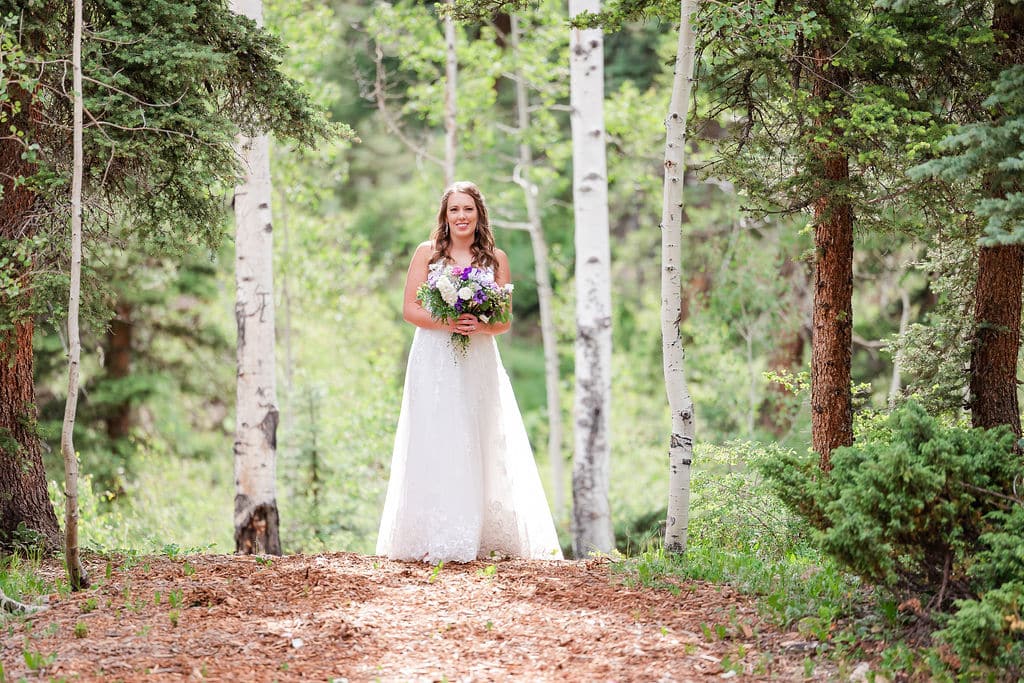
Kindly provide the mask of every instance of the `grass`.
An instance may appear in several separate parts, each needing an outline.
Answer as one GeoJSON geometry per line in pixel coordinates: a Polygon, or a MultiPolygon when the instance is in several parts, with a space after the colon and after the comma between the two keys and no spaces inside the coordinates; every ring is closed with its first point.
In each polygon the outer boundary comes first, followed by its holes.
{"type": "Polygon", "coordinates": [[[41,576],[39,572],[40,564],[40,556],[38,552],[31,552],[27,558],[17,554],[0,557],[0,588],[9,598],[23,603],[30,604],[39,596],[53,592],[58,588],[41,576]]]}
{"type": "Polygon", "coordinates": [[[624,576],[626,583],[666,589],[675,593],[684,589],[686,581],[697,580],[730,585],[743,593],[758,596],[759,605],[766,617],[783,628],[797,626],[804,635],[822,641],[828,638],[834,624],[843,617],[854,613],[864,597],[859,580],[843,573],[833,564],[810,549],[796,551],[777,559],[764,559],[752,554],[724,550],[714,547],[691,546],[684,557],[666,553],[663,548],[651,546],[640,554],[615,563],[615,570],[624,576]]]}
{"type": "MultiPolygon", "coordinates": [[[[982,680],[994,682],[1004,680],[999,673],[971,662],[960,663],[939,645],[916,646],[905,639],[907,619],[887,596],[863,585],[857,578],[843,572],[828,558],[821,555],[812,548],[798,548],[782,557],[762,558],[756,554],[691,544],[685,556],[671,555],[652,543],[642,553],[614,562],[613,569],[627,585],[657,588],[679,594],[692,580],[729,585],[745,594],[756,596],[759,609],[764,617],[781,628],[796,630],[805,640],[818,642],[818,653],[826,653],[838,663],[840,675],[848,676],[858,664],[869,662],[868,679],[949,681],[953,682],[982,680]]],[[[721,638],[722,624],[700,624],[704,637],[710,641],[721,638]]],[[[813,678],[816,661],[810,657],[805,662],[805,675],[813,678]]]]}

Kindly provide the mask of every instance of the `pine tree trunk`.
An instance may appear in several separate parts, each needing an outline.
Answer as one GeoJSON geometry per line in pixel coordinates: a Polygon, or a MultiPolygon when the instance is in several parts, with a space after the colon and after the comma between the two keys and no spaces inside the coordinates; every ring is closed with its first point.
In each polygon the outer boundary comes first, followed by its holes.
{"type": "MultiPolygon", "coordinates": [[[[812,447],[819,455],[822,470],[830,469],[830,454],[834,448],[853,444],[852,420],[851,371],[853,264],[853,214],[849,200],[838,193],[849,179],[849,160],[843,153],[827,148],[827,143],[822,145],[817,162],[823,173],[823,194],[814,201],[816,259],[812,329],[811,392],[812,426],[812,447]]],[[[841,135],[831,124],[835,112],[825,104],[841,97],[849,79],[842,69],[829,66],[834,50],[827,40],[823,40],[814,49],[815,64],[813,94],[823,112],[816,121],[818,130],[828,131],[835,140],[841,135]]]]}
{"type": "MultiPolygon", "coordinates": [[[[533,167],[532,151],[527,139],[530,127],[529,99],[525,77],[517,63],[514,79],[515,83],[518,134],[520,138],[517,170],[513,177],[523,190],[535,267],[535,275],[540,313],[541,332],[545,363],[545,384],[549,431],[548,454],[551,470],[554,514],[560,516],[565,506],[562,453],[563,430],[561,417],[560,378],[556,331],[552,308],[553,295],[548,262],[548,249],[544,235],[538,198],[539,188],[530,180],[533,167]]],[[[518,17],[513,14],[509,19],[510,46],[517,60],[519,56],[519,30],[518,17]]]]}
{"type": "MultiPolygon", "coordinates": [[[[974,336],[970,375],[970,401],[973,426],[989,428],[1004,424],[1009,425],[1019,438],[1022,434],[1017,392],[1018,386],[1017,371],[1020,336],[1022,293],[1024,282],[1024,245],[1002,245],[980,248],[978,275],[975,291],[974,336]]],[[[999,49],[998,60],[1003,67],[1024,63],[1024,4],[1001,0],[995,3],[992,23],[999,49]]]]}
{"type": "MultiPolygon", "coordinates": [[[[37,413],[33,373],[33,342],[34,323],[31,317],[15,320],[12,328],[0,331],[0,544],[9,543],[20,524],[41,534],[47,549],[53,551],[61,547],[61,536],[55,513],[48,497],[46,479],[36,427],[37,413]]],[[[23,143],[13,136],[1,135],[0,140],[0,239],[13,240],[30,238],[34,232],[31,216],[37,198],[24,184],[15,186],[15,179],[31,176],[36,168],[22,159],[23,143]]],[[[38,121],[38,112],[27,92],[9,82],[6,86],[8,98],[0,103],[4,119],[31,138],[32,124],[38,121]]],[[[12,310],[18,309],[18,301],[3,301],[3,305],[12,310]]],[[[28,289],[28,272],[24,272],[24,289],[28,289]]]]}
{"type": "MultiPolygon", "coordinates": [[[[46,478],[36,426],[37,415],[33,379],[32,339],[34,326],[31,319],[15,324],[13,330],[0,332],[0,545],[9,544],[20,524],[42,535],[47,550],[53,551],[61,546],[61,535],[54,510],[48,498],[46,478]]],[[[15,198],[13,192],[4,196],[0,210],[7,209],[15,198]]]]}
{"type": "Polygon", "coordinates": [[[689,99],[692,86],[695,50],[695,38],[691,18],[699,3],[693,0],[682,0],[680,8],[681,15],[672,94],[666,122],[666,145],[664,163],[662,234],[661,324],[663,349],[663,370],[671,418],[671,428],[668,453],[670,470],[665,542],[666,552],[685,553],[688,537],[690,482],[694,432],[693,402],[688,390],[685,369],[685,356],[680,329],[682,311],[681,268],[681,253],[686,131],[689,99]]]}
{"type": "Polygon", "coordinates": [[[975,342],[971,359],[970,383],[972,422],[973,427],[991,428],[1000,425],[1009,425],[1017,435],[1021,437],[1021,424],[1017,393],[1017,369],[1020,340],[1022,285],[1024,281],[1024,245],[1006,245],[995,247],[984,247],[980,249],[978,276],[975,292],[975,342]]]}
{"type": "MultiPolygon", "coordinates": [[[[575,218],[576,292],[575,396],[574,400],[575,440],[573,472],[573,552],[580,559],[595,551],[607,553],[615,546],[609,502],[611,351],[610,257],[605,136],[603,109],[603,35],[598,29],[572,29],[570,44],[570,95],[573,150],[573,193],[575,218]]],[[[585,10],[599,12],[599,0],[569,0],[571,18],[585,10]]]]}
{"type": "MultiPolygon", "coordinates": [[[[236,189],[234,200],[236,223],[236,279],[237,375],[236,439],[234,449],[236,494],[235,501],[235,532],[236,552],[244,554],[261,553],[280,555],[281,551],[278,510],[276,500],[276,452],[279,415],[276,398],[274,305],[272,256],[271,187],[268,136],[262,135],[252,138],[241,138],[239,146],[247,181],[236,189]]],[[[262,24],[262,6],[260,0],[232,0],[232,9],[262,24]]]]}
{"type": "MultiPolygon", "coordinates": [[[[114,317],[108,324],[105,365],[107,379],[120,380],[130,376],[133,351],[132,347],[133,341],[132,304],[123,301],[116,304],[114,317]]],[[[132,425],[132,406],[130,401],[126,400],[111,407],[110,412],[105,419],[107,435],[112,442],[128,438],[132,425]]]]}

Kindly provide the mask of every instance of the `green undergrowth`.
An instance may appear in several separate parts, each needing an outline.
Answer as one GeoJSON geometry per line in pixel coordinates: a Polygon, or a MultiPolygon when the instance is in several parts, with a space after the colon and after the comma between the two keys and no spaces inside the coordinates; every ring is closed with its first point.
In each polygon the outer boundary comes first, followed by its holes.
{"type": "MultiPolygon", "coordinates": [[[[27,604],[33,604],[39,596],[48,594],[58,590],[58,586],[46,579],[40,571],[41,562],[39,553],[30,553],[27,557],[17,554],[0,557],[0,589],[10,599],[27,604]]],[[[0,619],[5,615],[0,612],[0,619]]]]}
{"type": "Polygon", "coordinates": [[[760,610],[765,617],[783,629],[795,628],[805,637],[823,642],[828,640],[837,623],[843,618],[856,612],[864,597],[864,590],[857,578],[841,572],[837,567],[810,549],[795,551],[781,558],[760,558],[753,554],[706,546],[690,547],[685,555],[672,554],[659,547],[651,547],[638,555],[615,563],[614,567],[628,585],[640,585],[668,590],[673,593],[691,589],[693,580],[730,585],[742,593],[757,597],[760,610]]]}
{"type": "MultiPolygon", "coordinates": [[[[784,557],[764,558],[751,553],[700,545],[690,545],[685,555],[672,554],[652,545],[638,555],[614,562],[613,569],[626,585],[651,587],[677,594],[695,589],[698,581],[730,586],[756,600],[758,610],[766,620],[812,645],[814,655],[832,658],[842,679],[848,679],[859,666],[867,680],[1002,681],[998,673],[951,658],[947,650],[936,646],[920,646],[912,644],[906,630],[908,619],[895,602],[881,598],[878,592],[851,574],[843,572],[834,562],[810,547],[796,549],[784,557]]],[[[717,628],[728,630],[729,624],[707,625],[712,636],[717,628]]]]}

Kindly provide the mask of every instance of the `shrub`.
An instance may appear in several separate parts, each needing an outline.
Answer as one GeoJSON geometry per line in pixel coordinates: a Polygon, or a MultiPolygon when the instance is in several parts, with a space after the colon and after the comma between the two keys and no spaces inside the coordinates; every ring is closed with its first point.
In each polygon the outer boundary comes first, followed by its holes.
{"type": "Polygon", "coordinates": [[[995,528],[980,538],[986,549],[980,552],[968,572],[975,584],[979,598],[956,601],[957,612],[948,619],[945,629],[935,634],[950,643],[961,656],[990,664],[1005,670],[1010,678],[1024,677],[1024,505],[1015,505],[1010,512],[993,512],[987,516],[995,528]]]}
{"type": "Polygon", "coordinates": [[[698,455],[691,485],[693,498],[691,504],[690,537],[702,546],[749,553],[763,559],[774,559],[786,556],[795,548],[806,543],[809,529],[804,521],[791,513],[772,489],[759,468],[761,463],[777,460],[790,452],[772,444],[742,441],[735,441],[722,446],[706,446],[698,455]]]}
{"type": "Polygon", "coordinates": [[[820,472],[816,454],[801,456],[783,453],[779,459],[762,461],[761,467],[784,500],[817,527],[816,537],[824,550],[864,578],[897,591],[930,598],[930,608],[951,606],[953,599],[975,597],[971,579],[966,572],[974,556],[984,548],[983,534],[996,530],[998,518],[986,515],[1004,508],[1011,497],[1012,479],[1021,462],[1013,452],[1013,435],[1007,430],[966,429],[941,424],[916,404],[908,403],[883,420],[874,422],[854,446],[833,451],[831,473],[820,472]]]}
{"type": "MultiPolygon", "coordinates": [[[[804,520],[795,515],[784,505],[756,466],[759,462],[778,458],[784,451],[776,445],[749,441],[734,441],[722,446],[703,444],[696,445],[692,474],[688,532],[690,548],[696,546],[752,555],[760,559],[772,560],[784,557],[794,550],[807,545],[809,528],[804,520]]],[[[627,518],[617,524],[615,531],[618,549],[624,554],[632,555],[663,539],[666,507],[661,506],[627,518]]]]}

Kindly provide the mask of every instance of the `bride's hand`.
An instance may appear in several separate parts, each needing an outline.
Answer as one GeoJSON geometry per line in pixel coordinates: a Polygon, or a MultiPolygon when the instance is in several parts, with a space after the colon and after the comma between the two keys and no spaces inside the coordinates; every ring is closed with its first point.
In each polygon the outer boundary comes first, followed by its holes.
{"type": "Polygon", "coordinates": [[[457,318],[451,329],[452,332],[468,336],[477,332],[480,324],[477,318],[473,314],[464,313],[457,318]]]}

